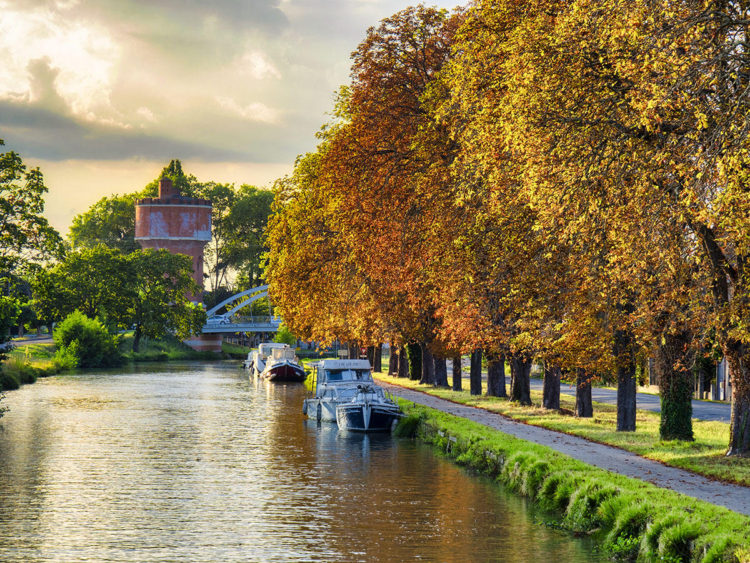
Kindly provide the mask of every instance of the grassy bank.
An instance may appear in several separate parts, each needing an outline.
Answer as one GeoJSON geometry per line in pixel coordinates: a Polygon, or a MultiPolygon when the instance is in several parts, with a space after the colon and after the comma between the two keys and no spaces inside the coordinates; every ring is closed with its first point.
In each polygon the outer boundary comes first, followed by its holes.
{"type": "MultiPolygon", "coordinates": [[[[61,373],[72,368],[65,360],[55,356],[55,344],[51,342],[21,344],[11,351],[7,359],[0,366],[0,391],[17,389],[24,384],[33,383],[37,378],[61,373]]],[[[177,339],[170,336],[160,340],[142,339],[139,352],[132,352],[133,333],[121,335],[119,349],[126,361],[135,363],[146,362],[185,361],[209,361],[227,358],[246,358],[248,348],[223,343],[222,353],[195,351],[177,339]]]]}
{"type": "Polygon", "coordinates": [[[750,486],[750,459],[727,458],[724,454],[729,440],[729,427],[726,423],[694,420],[693,425],[695,437],[695,442],[663,441],[659,438],[659,414],[650,411],[638,410],[636,420],[636,432],[616,432],[616,406],[594,402],[594,418],[579,418],[574,415],[575,398],[571,396],[561,395],[561,410],[553,411],[541,408],[542,392],[531,390],[533,406],[524,407],[507,400],[483,395],[473,396],[467,391],[456,392],[449,389],[437,388],[406,379],[392,377],[382,374],[374,374],[383,381],[415,389],[459,403],[478,407],[502,414],[519,421],[563,432],[624,449],[650,459],[724,481],[750,486]]]}
{"type": "Polygon", "coordinates": [[[750,519],[734,512],[669,491],[644,482],[611,473],[585,464],[548,448],[515,438],[474,422],[401,400],[401,405],[407,414],[397,429],[398,434],[415,436],[434,445],[456,461],[494,477],[515,491],[528,497],[559,516],[556,525],[576,533],[596,534],[603,548],[611,558],[621,561],[721,562],[726,561],[745,562],[750,560],[750,545],[747,535],[750,525],[750,519]]]}
{"type": "Polygon", "coordinates": [[[37,378],[57,374],[69,368],[65,361],[55,357],[54,343],[50,342],[23,345],[11,351],[8,357],[0,366],[0,390],[9,390],[18,389],[21,385],[35,382],[37,378]]]}

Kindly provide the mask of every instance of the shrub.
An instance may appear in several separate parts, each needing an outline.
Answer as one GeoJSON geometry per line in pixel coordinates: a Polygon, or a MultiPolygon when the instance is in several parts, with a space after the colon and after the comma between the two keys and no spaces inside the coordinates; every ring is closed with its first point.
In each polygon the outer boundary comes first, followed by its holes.
{"type": "Polygon", "coordinates": [[[109,333],[98,319],[91,319],[76,310],[57,326],[54,332],[54,341],[62,356],[69,355],[75,358],[76,366],[84,368],[107,367],[122,365],[124,357],[118,352],[117,338],[109,333]]]}
{"type": "Polygon", "coordinates": [[[4,370],[0,370],[0,390],[14,390],[20,388],[20,381],[12,374],[3,369],[4,370]]]}

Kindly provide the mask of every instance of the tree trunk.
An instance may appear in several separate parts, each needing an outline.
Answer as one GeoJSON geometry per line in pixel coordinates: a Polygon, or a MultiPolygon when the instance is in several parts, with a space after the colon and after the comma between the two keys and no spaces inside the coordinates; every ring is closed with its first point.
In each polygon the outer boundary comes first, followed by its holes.
{"type": "Polygon", "coordinates": [[[617,364],[617,431],[627,431],[631,432],[636,430],[636,384],[635,363],[633,351],[633,336],[628,330],[617,330],[614,336],[614,353],[617,364]]]}
{"type": "Polygon", "coordinates": [[[447,376],[447,369],[446,358],[439,356],[434,356],[434,362],[435,386],[448,388],[449,386],[447,376]]]}
{"type": "Polygon", "coordinates": [[[366,349],[366,356],[368,361],[373,369],[373,371],[377,371],[374,369],[375,363],[375,347],[373,346],[368,346],[366,349]]]}
{"type": "Polygon", "coordinates": [[[532,363],[530,359],[520,356],[511,356],[510,361],[511,380],[510,401],[518,401],[521,405],[528,406],[532,404],[530,396],[530,373],[532,363]]]}
{"type": "Polygon", "coordinates": [[[593,417],[593,408],[591,390],[591,378],[583,368],[578,368],[576,376],[576,402],[575,406],[576,412],[576,416],[586,418],[593,417]]]}
{"type": "Polygon", "coordinates": [[[488,353],[487,386],[487,396],[507,397],[506,387],[505,366],[505,357],[502,355],[498,356],[493,354],[488,353]]]}
{"type": "Polygon", "coordinates": [[[422,372],[420,382],[421,384],[435,385],[435,377],[434,358],[432,352],[431,352],[427,343],[422,342],[420,344],[422,359],[422,372]]]}
{"type": "Polygon", "coordinates": [[[470,395],[481,395],[482,391],[481,366],[482,354],[482,349],[476,349],[471,353],[470,372],[470,395]]]}
{"type": "Polygon", "coordinates": [[[398,369],[397,376],[401,378],[409,378],[409,363],[407,355],[406,347],[402,346],[399,350],[398,369]]]}
{"type": "Polygon", "coordinates": [[[557,366],[548,367],[545,361],[545,367],[543,385],[543,399],[542,406],[547,409],[556,410],[560,410],[560,392],[561,368],[557,366]]]}
{"type": "Polygon", "coordinates": [[[452,387],[454,391],[462,391],[462,378],[461,355],[453,356],[452,363],[452,387]]]}
{"type": "Polygon", "coordinates": [[[399,354],[393,344],[391,344],[390,349],[389,363],[388,374],[391,375],[398,375],[398,370],[399,354]]]}
{"type": "Polygon", "coordinates": [[[134,352],[138,352],[142,335],[142,333],[140,325],[136,325],[135,331],[134,332],[134,336],[132,350],[134,352]]]}
{"type": "Polygon", "coordinates": [[[360,350],[357,342],[352,342],[348,343],[348,350],[349,358],[352,359],[359,359],[360,350]]]}
{"type": "Polygon", "coordinates": [[[747,346],[733,339],[725,344],[725,356],[727,360],[728,373],[731,377],[732,389],[731,401],[730,436],[729,446],[727,456],[750,456],[750,356],[747,346]]]}
{"type": "Polygon", "coordinates": [[[693,441],[692,410],[693,372],[688,368],[693,364],[692,352],[690,351],[691,335],[684,332],[676,335],[670,334],[663,335],[662,342],[657,351],[656,365],[659,378],[659,385],[661,401],[660,430],[660,439],[665,440],[680,440],[693,441]]]}
{"type": "Polygon", "coordinates": [[[374,356],[374,372],[382,372],[382,344],[375,345],[374,356]]]}
{"type": "Polygon", "coordinates": [[[422,361],[420,345],[415,343],[409,343],[406,348],[407,349],[407,353],[409,372],[409,380],[420,380],[422,375],[422,361]]]}

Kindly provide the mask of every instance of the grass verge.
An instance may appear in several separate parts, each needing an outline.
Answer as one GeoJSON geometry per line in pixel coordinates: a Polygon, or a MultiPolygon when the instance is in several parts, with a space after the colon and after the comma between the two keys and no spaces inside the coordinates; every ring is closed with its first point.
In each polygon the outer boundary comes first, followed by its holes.
{"type": "Polygon", "coordinates": [[[138,352],[132,352],[133,338],[133,333],[126,333],[121,337],[120,349],[127,360],[137,363],[146,362],[178,361],[189,360],[202,360],[207,361],[221,359],[223,354],[215,352],[194,350],[172,335],[168,335],[163,338],[156,340],[142,337],[138,352]]]}
{"type": "Polygon", "coordinates": [[[35,382],[37,378],[56,374],[61,372],[69,367],[64,360],[56,357],[54,343],[50,342],[27,344],[14,349],[10,352],[8,357],[0,366],[0,390],[9,390],[18,389],[21,385],[35,382]]]}
{"type": "Polygon", "coordinates": [[[576,533],[597,534],[606,553],[612,558],[621,561],[726,562],[745,562],[750,560],[750,541],[747,536],[750,519],[734,512],[634,479],[614,474],[585,464],[548,448],[515,438],[474,422],[399,399],[406,414],[396,429],[397,434],[416,437],[435,446],[457,462],[485,473],[558,515],[560,527],[576,533]]]}
{"type": "Polygon", "coordinates": [[[558,412],[541,408],[542,392],[531,390],[533,406],[524,407],[504,399],[482,395],[471,396],[468,391],[454,391],[429,385],[421,385],[416,381],[376,373],[375,377],[383,381],[418,390],[459,403],[478,407],[502,414],[515,420],[563,432],[624,449],[650,459],[724,481],[750,486],[750,459],[728,458],[724,455],[729,441],[729,424],[711,421],[693,421],[695,442],[663,441],[659,438],[659,413],[642,410],[637,411],[635,432],[616,432],[616,406],[594,402],[594,418],[579,418],[574,415],[575,398],[567,395],[561,394],[561,408],[558,412]]]}

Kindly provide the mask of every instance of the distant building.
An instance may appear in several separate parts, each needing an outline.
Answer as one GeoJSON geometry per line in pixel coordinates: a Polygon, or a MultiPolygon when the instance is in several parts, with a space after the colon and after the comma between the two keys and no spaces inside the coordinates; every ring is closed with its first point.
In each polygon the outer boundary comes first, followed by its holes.
{"type": "MultiPolygon", "coordinates": [[[[203,258],[204,248],[211,238],[211,224],[212,204],[209,200],[182,196],[169,178],[162,178],[159,183],[159,196],[155,198],[142,198],[135,202],[135,239],[143,248],[164,249],[191,257],[193,266],[193,278],[201,289],[203,285],[204,262],[203,258]]],[[[185,342],[195,349],[221,350],[221,336],[207,335],[185,342]]],[[[196,294],[191,296],[193,301],[202,304],[202,289],[196,294]]]]}
{"type": "MultiPolygon", "coordinates": [[[[204,248],[211,238],[211,219],[212,205],[209,200],[182,196],[169,178],[162,178],[159,183],[159,198],[145,198],[135,201],[135,239],[143,248],[166,249],[173,253],[180,253],[191,257],[193,262],[193,276],[199,287],[203,288],[203,256],[204,248]]],[[[194,297],[194,301],[202,303],[202,291],[194,297]]]]}

